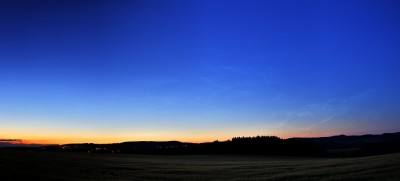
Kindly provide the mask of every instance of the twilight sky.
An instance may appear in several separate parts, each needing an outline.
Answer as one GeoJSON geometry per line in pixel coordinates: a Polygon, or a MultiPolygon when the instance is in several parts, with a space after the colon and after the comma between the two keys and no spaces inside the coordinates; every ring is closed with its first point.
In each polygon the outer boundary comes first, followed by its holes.
{"type": "Polygon", "coordinates": [[[142,140],[173,140],[198,142],[229,139],[236,136],[276,135],[284,138],[294,136],[300,137],[393,132],[400,131],[400,2],[384,0],[325,0],[286,1],[282,0],[239,1],[221,0],[122,1],[82,0],[40,1],[2,0],[0,4],[0,139],[21,139],[31,143],[49,143],[94,142],[101,143],[142,140]]]}

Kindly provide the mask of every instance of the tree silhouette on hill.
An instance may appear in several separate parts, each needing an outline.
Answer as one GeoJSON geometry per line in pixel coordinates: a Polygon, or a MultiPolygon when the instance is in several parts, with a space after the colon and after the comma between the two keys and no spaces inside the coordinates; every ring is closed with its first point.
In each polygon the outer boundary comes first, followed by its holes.
{"type": "Polygon", "coordinates": [[[116,153],[145,154],[240,154],[263,155],[284,155],[307,156],[335,156],[339,157],[372,155],[396,152],[400,151],[400,133],[388,133],[381,135],[345,136],[346,135],[316,138],[294,138],[284,139],[274,136],[237,137],[225,141],[218,141],[203,143],[187,143],[176,141],[157,142],[151,141],[128,142],[109,144],[94,144],[90,143],[80,144],[71,144],[41,147],[37,150],[63,151],[70,152],[81,152],[116,153]]]}

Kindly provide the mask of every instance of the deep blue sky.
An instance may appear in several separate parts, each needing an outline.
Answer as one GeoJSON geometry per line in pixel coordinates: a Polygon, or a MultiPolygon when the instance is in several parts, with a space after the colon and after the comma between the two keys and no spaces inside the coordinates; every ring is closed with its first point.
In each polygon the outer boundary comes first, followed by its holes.
{"type": "Polygon", "coordinates": [[[224,140],[236,136],[275,135],[284,137],[297,136],[323,136],[339,134],[353,134],[376,133],[400,131],[400,32],[400,1],[335,0],[319,1],[221,1],[192,0],[172,1],[77,1],[36,1],[2,0],[0,6],[0,138],[61,142],[82,141],[107,142],[134,140],[165,140],[200,141],[224,140]]]}

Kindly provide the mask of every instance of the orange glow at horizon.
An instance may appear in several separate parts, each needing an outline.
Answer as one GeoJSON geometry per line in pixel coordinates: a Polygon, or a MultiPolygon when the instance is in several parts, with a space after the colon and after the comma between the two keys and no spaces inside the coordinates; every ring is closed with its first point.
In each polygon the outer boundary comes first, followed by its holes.
{"type": "Polygon", "coordinates": [[[280,134],[272,134],[268,135],[264,134],[250,135],[236,135],[232,136],[226,135],[221,135],[213,137],[214,136],[190,137],[181,137],[181,139],[176,139],[165,137],[148,137],[147,139],[143,137],[139,137],[129,139],[128,137],[123,138],[119,137],[113,138],[83,138],[85,137],[79,138],[47,138],[49,139],[43,138],[38,139],[32,138],[33,139],[28,138],[17,141],[12,142],[12,144],[41,144],[45,145],[56,144],[84,143],[95,143],[99,144],[118,143],[130,141],[176,141],[196,143],[211,142],[216,141],[214,140],[224,141],[232,139],[233,137],[246,136],[244,137],[250,136],[248,137],[257,136],[277,136],[284,139],[295,137],[314,137],[333,136],[338,134],[330,135],[325,134],[322,132],[317,132],[319,133],[313,132],[315,133],[301,134],[292,133],[280,134]]]}
{"type": "Polygon", "coordinates": [[[269,130],[263,129],[261,125],[260,127],[250,129],[230,128],[226,128],[222,130],[217,129],[204,131],[205,130],[165,130],[150,132],[137,132],[134,134],[130,131],[112,131],[108,130],[95,132],[79,130],[57,130],[59,131],[43,129],[26,129],[4,130],[0,129],[1,138],[5,138],[22,139],[18,142],[13,142],[16,144],[58,144],[81,143],[97,143],[101,144],[114,143],[118,143],[130,141],[176,141],[197,143],[229,140],[235,137],[272,136],[277,136],[284,139],[295,137],[321,137],[338,135],[343,134],[357,134],[362,132],[353,127],[349,127],[345,130],[338,127],[332,127],[329,129],[306,129],[294,127],[284,129],[273,128],[269,128],[269,130]]]}

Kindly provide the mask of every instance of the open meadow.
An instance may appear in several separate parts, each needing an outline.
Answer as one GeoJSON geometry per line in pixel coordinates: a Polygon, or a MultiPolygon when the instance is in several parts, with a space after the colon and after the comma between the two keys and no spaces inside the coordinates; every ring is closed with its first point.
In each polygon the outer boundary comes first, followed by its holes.
{"type": "Polygon", "coordinates": [[[100,154],[48,152],[35,152],[8,150],[0,150],[0,180],[394,180],[400,179],[400,153],[376,156],[355,158],[316,158],[294,157],[254,156],[226,155],[181,155],[177,156],[155,155],[100,154]]]}

